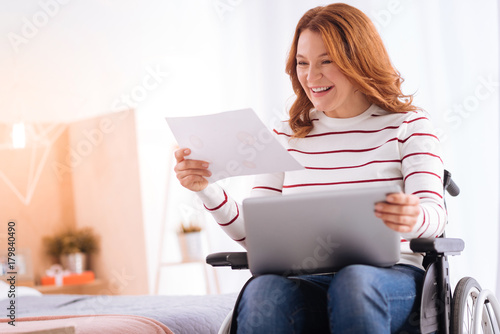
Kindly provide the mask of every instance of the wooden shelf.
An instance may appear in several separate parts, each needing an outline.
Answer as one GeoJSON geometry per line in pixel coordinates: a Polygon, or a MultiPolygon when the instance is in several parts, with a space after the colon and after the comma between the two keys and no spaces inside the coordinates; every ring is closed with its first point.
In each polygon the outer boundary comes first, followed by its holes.
{"type": "Polygon", "coordinates": [[[103,294],[103,290],[106,285],[104,280],[97,279],[92,282],[82,284],[64,285],[60,286],[52,285],[39,285],[33,287],[39,291],[43,294],[93,294],[103,294]]]}

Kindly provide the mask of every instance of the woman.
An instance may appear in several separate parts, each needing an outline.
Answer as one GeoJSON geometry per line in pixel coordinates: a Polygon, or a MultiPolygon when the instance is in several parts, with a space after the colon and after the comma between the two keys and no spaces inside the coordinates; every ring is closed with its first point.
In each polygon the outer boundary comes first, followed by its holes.
{"type": "MultiPolygon", "coordinates": [[[[309,10],[298,23],[286,66],[297,98],[290,110],[290,120],[275,132],[278,139],[306,169],[298,171],[257,176],[251,196],[277,196],[300,192],[361,187],[384,184],[399,184],[405,192],[387,195],[386,202],[375,204],[374,213],[390,228],[401,233],[401,261],[389,269],[360,265],[348,266],[336,273],[298,276],[293,279],[276,275],[262,275],[251,281],[244,292],[238,308],[238,331],[244,333],[385,333],[418,330],[418,304],[424,274],[421,255],[412,253],[408,246],[411,238],[434,238],[442,233],[447,219],[443,201],[443,165],[439,151],[439,143],[425,114],[412,105],[412,96],[402,94],[400,87],[403,80],[393,67],[375,27],[364,13],[346,4],[334,4],[309,10]]],[[[207,182],[206,177],[210,176],[209,163],[187,159],[189,148],[175,151],[177,176],[184,187],[197,192],[207,208],[229,236],[244,246],[245,236],[241,207],[218,186],[207,182]]]]}

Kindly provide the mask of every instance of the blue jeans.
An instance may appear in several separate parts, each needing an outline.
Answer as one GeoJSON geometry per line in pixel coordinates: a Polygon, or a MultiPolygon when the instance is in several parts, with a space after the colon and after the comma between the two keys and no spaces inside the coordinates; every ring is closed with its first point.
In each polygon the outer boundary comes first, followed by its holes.
{"type": "Polygon", "coordinates": [[[376,333],[406,333],[419,332],[419,316],[420,298],[424,275],[424,271],[413,266],[398,264],[389,268],[381,268],[363,265],[354,265],[346,267],[335,274],[321,275],[307,275],[287,278],[279,275],[264,275],[257,277],[249,283],[243,294],[238,307],[237,323],[238,333],[376,333]]]}

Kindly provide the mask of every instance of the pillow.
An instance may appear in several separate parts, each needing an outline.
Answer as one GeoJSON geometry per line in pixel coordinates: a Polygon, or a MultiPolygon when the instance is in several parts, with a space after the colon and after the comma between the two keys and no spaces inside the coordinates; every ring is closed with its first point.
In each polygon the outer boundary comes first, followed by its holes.
{"type": "MultiPolygon", "coordinates": [[[[16,298],[20,297],[29,296],[41,296],[42,294],[37,290],[33,288],[21,286],[16,286],[15,289],[14,293],[16,298]]],[[[0,300],[8,299],[12,299],[14,296],[9,297],[9,294],[11,294],[10,289],[10,284],[2,280],[0,280],[0,300]]]]}

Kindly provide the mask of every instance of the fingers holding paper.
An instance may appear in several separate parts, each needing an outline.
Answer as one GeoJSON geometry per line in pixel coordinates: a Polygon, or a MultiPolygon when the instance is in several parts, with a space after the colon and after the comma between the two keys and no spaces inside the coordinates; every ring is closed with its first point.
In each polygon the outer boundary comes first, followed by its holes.
{"type": "Polygon", "coordinates": [[[391,194],[386,197],[386,202],[377,203],[375,206],[375,215],[384,221],[385,224],[390,228],[401,233],[411,232],[418,219],[420,212],[420,200],[418,196],[401,193],[394,193],[396,194],[391,194]]]}
{"type": "Polygon", "coordinates": [[[205,189],[208,185],[207,177],[211,177],[211,173],[208,169],[209,163],[204,161],[185,158],[191,154],[191,150],[186,148],[182,148],[175,151],[174,154],[177,163],[174,168],[177,177],[183,187],[196,192],[205,189]]]}

